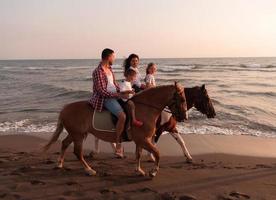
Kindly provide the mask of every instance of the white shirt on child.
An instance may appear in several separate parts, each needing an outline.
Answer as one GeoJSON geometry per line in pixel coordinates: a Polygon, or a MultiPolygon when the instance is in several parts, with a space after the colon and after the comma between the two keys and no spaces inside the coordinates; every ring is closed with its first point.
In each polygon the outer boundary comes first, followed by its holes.
{"type": "Polygon", "coordinates": [[[145,78],[145,82],[151,84],[152,86],[156,86],[155,79],[153,75],[151,74],[147,74],[145,78]]]}
{"type": "MultiPolygon", "coordinates": [[[[132,86],[131,82],[125,80],[121,82],[120,82],[119,86],[120,90],[120,92],[128,91],[132,91],[133,89],[132,90],[132,86]]],[[[128,97],[128,99],[122,99],[123,101],[127,101],[129,99],[133,96],[133,94],[129,94],[128,97]]]]}
{"type": "Polygon", "coordinates": [[[134,80],[132,85],[135,85],[139,87],[140,88],[142,84],[141,81],[141,75],[138,69],[138,67],[135,68],[131,66],[130,69],[134,70],[136,73],[136,79],[134,80]]]}

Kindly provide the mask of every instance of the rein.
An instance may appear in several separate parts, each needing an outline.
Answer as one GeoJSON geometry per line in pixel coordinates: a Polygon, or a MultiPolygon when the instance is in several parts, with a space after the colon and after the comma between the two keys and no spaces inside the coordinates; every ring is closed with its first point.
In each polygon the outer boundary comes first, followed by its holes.
{"type": "Polygon", "coordinates": [[[139,102],[135,101],[135,103],[147,106],[148,107],[154,108],[155,109],[159,111],[162,111],[164,109],[161,109],[153,105],[148,104],[143,102],[141,102],[137,101],[139,102]]]}

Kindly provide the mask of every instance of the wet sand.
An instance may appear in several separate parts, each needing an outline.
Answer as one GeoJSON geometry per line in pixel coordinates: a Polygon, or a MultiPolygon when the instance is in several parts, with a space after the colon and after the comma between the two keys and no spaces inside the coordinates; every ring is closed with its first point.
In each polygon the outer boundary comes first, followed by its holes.
{"type": "MultiPolygon", "coordinates": [[[[86,176],[79,162],[72,153],[72,148],[68,149],[65,160],[65,169],[56,169],[56,161],[58,157],[59,143],[55,144],[47,154],[41,154],[40,149],[47,140],[32,136],[14,135],[0,136],[0,199],[140,199],[201,199],[205,200],[212,199],[224,200],[229,199],[264,199],[271,200],[276,199],[276,140],[245,136],[189,135],[184,137],[194,159],[193,165],[186,163],[176,142],[167,135],[162,137],[159,145],[162,156],[161,157],[160,173],[153,180],[149,177],[137,177],[134,172],[135,163],[132,144],[125,145],[128,152],[125,159],[115,159],[112,153],[101,153],[92,157],[85,157],[90,165],[99,173],[93,177],[86,176]]],[[[147,161],[145,156],[142,165],[146,171],[150,170],[153,164],[147,161]]],[[[109,145],[102,142],[101,149],[105,151],[111,151],[109,145]]],[[[92,141],[89,137],[85,147],[89,148],[92,141]]],[[[86,155],[91,150],[85,150],[86,155]]]]}

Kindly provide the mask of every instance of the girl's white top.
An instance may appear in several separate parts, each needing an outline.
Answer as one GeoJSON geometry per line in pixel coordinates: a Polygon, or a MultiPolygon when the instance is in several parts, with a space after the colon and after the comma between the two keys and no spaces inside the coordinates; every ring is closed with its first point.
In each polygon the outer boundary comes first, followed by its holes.
{"type": "Polygon", "coordinates": [[[110,74],[108,75],[107,76],[107,81],[108,79],[107,87],[107,91],[112,93],[116,93],[117,92],[116,87],[114,83],[113,76],[114,75],[110,74]]]}
{"type": "Polygon", "coordinates": [[[147,74],[145,78],[145,82],[151,84],[152,86],[156,86],[155,79],[155,77],[151,74],[147,74]]]}
{"type": "MultiPolygon", "coordinates": [[[[120,82],[119,86],[120,90],[120,92],[128,91],[132,91],[133,89],[132,90],[132,86],[131,82],[125,80],[121,82],[120,82]]],[[[122,99],[123,101],[127,101],[129,99],[133,96],[133,94],[129,94],[127,99],[122,99]]]]}
{"type": "Polygon", "coordinates": [[[140,88],[142,83],[141,82],[141,75],[138,69],[138,67],[135,68],[131,66],[130,69],[134,70],[136,73],[136,78],[133,82],[132,85],[135,85],[139,87],[140,88]]]}

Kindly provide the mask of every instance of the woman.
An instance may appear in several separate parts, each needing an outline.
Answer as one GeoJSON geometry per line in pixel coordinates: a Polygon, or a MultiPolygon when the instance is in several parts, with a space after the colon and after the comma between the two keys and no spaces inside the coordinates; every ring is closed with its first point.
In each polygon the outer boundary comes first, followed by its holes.
{"type": "Polygon", "coordinates": [[[124,67],[124,72],[131,68],[132,69],[136,72],[136,77],[134,81],[132,86],[135,90],[135,92],[138,92],[144,89],[145,89],[145,83],[144,85],[141,81],[141,76],[138,68],[139,66],[139,56],[135,54],[130,54],[128,58],[126,59],[125,59],[123,67],[124,67]]]}

